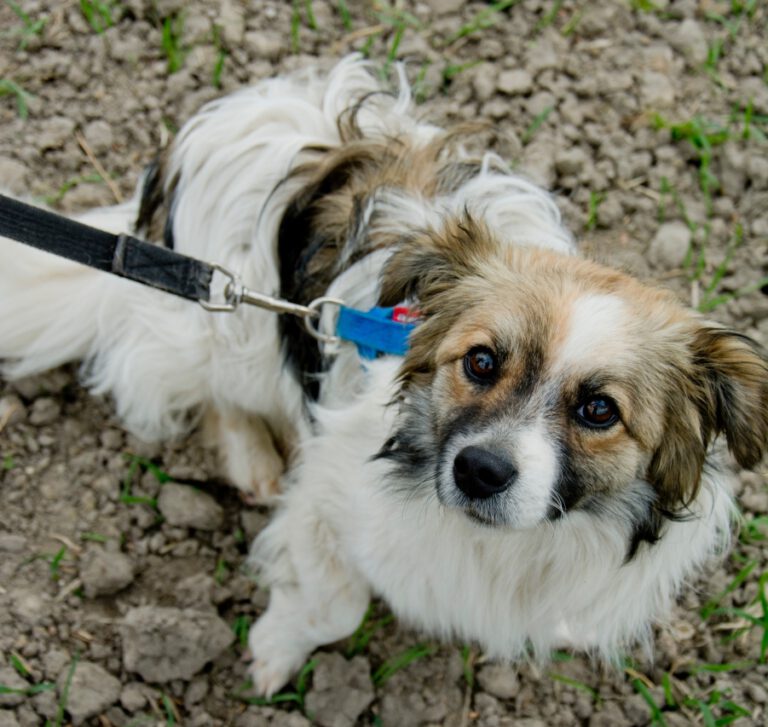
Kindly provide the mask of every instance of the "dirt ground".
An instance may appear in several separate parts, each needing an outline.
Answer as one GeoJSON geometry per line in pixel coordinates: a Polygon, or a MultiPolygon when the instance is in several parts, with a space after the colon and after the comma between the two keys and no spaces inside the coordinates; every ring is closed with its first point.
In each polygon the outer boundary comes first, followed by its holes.
{"type": "MultiPolygon", "coordinates": [[[[140,171],[202,102],[256,80],[360,49],[388,73],[394,60],[404,60],[424,116],[439,123],[488,118],[507,137],[505,155],[522,170],[555,192],[583,251],[674,289],[683,300],[768,344],[768,5],[762,0],[528,0],[489,3],[435,0],[417,2],[178,0],[5,0],[0,7],[0,186],[71,212],[130,196],[140,171]]],[[[108,400],[93,398],[78,386],[76,365],[34,378],[0,384],[0,727],[43,725],[325,725],[569,726],[768,724],[768,490],[765,465],[740,477],[744,523],[729,555],[686,590],[669,623],[657,630],[651,654],[627,654],[625,668],[604,669],[577,655],[558,653],[549,667],[491,665],[470,645],[436,645],[399,626],[378,603],[355,638],[318,651],[300,677],[268,706],[246,699],[243,636],[268,597],[242,569],[248,544],[269,513],[244,507],[233,490],[216,482],[216,463],[191,438],[153,447],[124,434],[108,400]]]]}

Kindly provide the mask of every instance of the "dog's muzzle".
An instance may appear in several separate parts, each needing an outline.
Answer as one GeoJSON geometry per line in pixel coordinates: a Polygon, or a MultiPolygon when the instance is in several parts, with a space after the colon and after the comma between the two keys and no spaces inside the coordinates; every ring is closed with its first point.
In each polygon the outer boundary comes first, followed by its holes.
{"type": "Polygon", "coordinates": [[[468,446],[461,450],[455,458],[453,468],[453,477],[458,488],[468,497],[472,499],[485,499],[504,491],[513,484],[518,474],[517,468],[508,460],[485,449],[474,446],[468,446]]]}

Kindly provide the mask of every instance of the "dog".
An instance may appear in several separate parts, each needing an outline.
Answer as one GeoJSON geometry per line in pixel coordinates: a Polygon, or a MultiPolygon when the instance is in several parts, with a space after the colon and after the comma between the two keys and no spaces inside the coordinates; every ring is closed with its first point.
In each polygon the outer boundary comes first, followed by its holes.
{"type": "MultiPolygon", "coordinates": [[[[132,202],[82,215],[81,221],[115,232],[127,231],[236,272],[249,286],[305,305],[325,295],[358,309],[406,304],[419,315],[405,355],[362,359],[353,344],[317,341],[298,320],[255,308],[214,315],[186,301],[4,241],[0,245],[0,352],[5,376],[22,376],[82,358],[84,382],[97,393],[110,393],[126,426],[145,440],[178,435],[201,421],[222,454],[228,478],[250,498],[278,500],[277,513],[253,545],[252,558],[271,591],[270,605],[250,631],[251,673],[256,692],[270,696],[282,687],[316,647],[346,637],[358,627],[373,593],[384,598],[401,620],[435,636],[478,643],[489,656],[508,660],[539,656],[565,644],[612,661],[626,647],[648,638],[652,621],[663,617],[687,579],[729,542],[733,476],[718,438],[721,434],[739,465],[752,468],[765,453],[768,436],[768,362],[755,342],[683,308],[671,295],[578,256],[549,194],[513,173],[492,153],[473,153],[473,130],[445,130],[416,119],[405,78],[391,95],[360,58],[347,57],[328,72],[313,70],[267,81],[209,104],[182,129],[171,148],[145,173],[132,202]]],[[[324,306],[320,328],[332,330],[335,307],[324,306]]]]}

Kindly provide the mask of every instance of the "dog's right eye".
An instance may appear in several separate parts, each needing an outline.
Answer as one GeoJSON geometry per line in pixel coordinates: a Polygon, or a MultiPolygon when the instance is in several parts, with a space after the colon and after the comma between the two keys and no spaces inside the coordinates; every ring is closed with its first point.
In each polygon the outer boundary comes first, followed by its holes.
{"type": "Polygon", "coordinates": [[[469,379],[478,383],[489,384],[494,382],[498,373],[498,364],[496,356],[493,351],[485,347],[477,347],[470,350],[464,357],[464,370],[469,379]]]}

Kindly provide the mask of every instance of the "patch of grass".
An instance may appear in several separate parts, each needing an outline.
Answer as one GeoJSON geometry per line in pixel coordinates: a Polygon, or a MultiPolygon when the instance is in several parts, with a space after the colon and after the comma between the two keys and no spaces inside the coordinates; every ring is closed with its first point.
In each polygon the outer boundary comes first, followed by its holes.
{"type": "Polygon", "coordinates": [[[446,64],[442,73],[443,87],[444,89],[452,82],[454,78],[465,71],[470,69],[482,63],[482,60],[479,59],[457,64],[451,63],[446,64]]]}
{"type": "Polygon", "coordinates": [[[598,692],[587,684],[567,676],[554,672],[550,672],[549,677],[554,680],[572,687],[589,695],[596,704],[601,703],[601,698],[598,692]]]}
{"type": "Polygon", "coordinates": [[[599,219],[598,213],[600,204],[604,201],[605,195],[601,193],[590,191],[587,219],[585,225],[586,231],[593,231],[597,227],[599,219]]]}
{"type": "Polygon", "coordinates": [[[212,85],[216,88],[220,89],[222,85],[221,79],[228,52],[224,44],[222,30],[219,25],[214,24],[212,29],[213,43],[216,53],[216,59],[212,74],[212,85]]]}
{"type": "Polygon", "coordinates": [[[165,714],[166,719],[165,723],[166,727],[174,727],[177,723],[177,719],[178,713],[175,705],[172,700],[167,694],[163,693],[161,697],[161,701],[165,714]]]}
{"type": "Polygon", "coordinates": [[[349,639],[349,645],[346,651],[347,658],[350,658],[364,652],[375,633],[394,621],[394,616],[390,613],[379,619],[374,619],[375,604],[371,604],[367,610],[361,623],[349,639]]]}
{"type": "Polygon", "coordinates": [[[758,516],[744,522],[742,526],[739,538],[742,543],[748,544],[765,541],[768,537],[768,516],[758,516]]]}
{"type": "Polygon", "coordinates": [[[116,3],[99,0],[80,0],[80,8],[83,15],[88,23],[95,32],[101,34],[108,28],[114,25],[113,11],[117,9],[116,3]]]}
{"type": "Polygon", "coordinates": [[[60,572],[61,562],[67,553],[68,549],[66,546],[62,546],[54,555],[50,557],[49,566],[52,580],[57,581],[60,576],[60,572]]]}
{"type": "Polygon", "coordinates": [[[9,471],[15,468],[16,464],[14,457],[10,454],[8,454],[3,457],[2,466],[3,470],[9,471]]]}
{"type": "Polygon", "coordinates": [[[382,685],[396,673],[419,659],[432,655],[436,650],[434,646],[418,644],[392,657],[384,662],[372,675],[373,684],[378,687],[382,685]]]}
{"type": "Polygon", "coordinates": [[[13,80],[6,78],[0,78],[0,96],[10,95],[15,97],[19,117],[24,120],[28,118],[28,100],[31,96],[26,91],[13,80]]]}
{"type": "Polygon", "coordinates": [[[474,688],[475,678],[474,668],[476,657],[476,655],[470,646],[465,645],[461,648],[462,670],[465,682],[470,690],[474,688]]]}
{"type": "Polygon", "coordinates": [[[219,558],[217,561],[214,573],[214,579],[217,584],[221,585],[226,579],[230,571],[230,566],[228,562],[223,558],[219,558]]]}
{"type": "Polygon", "coordinates": [[[26,678],[30,675],[30,673],[23,661],[17,653],[11,652],[9,656],[9,663],[14,669],[21,677],[26,678]]]}
{"type": "Polygon", "coordinates": [[[533,138],[540,128],[555,108],[552,106],[547,107],[535,117],[523,133],[521,137],[521,143],[526,146],[533,138]]]}
{"type": "Polygon", "coordinates": [[[105,543],[111,539],[101,534],[94,532],[87,531],[80,534],[80,539],[87,542],[92,542],[105,543]]]}
{"type": "Polygon", "coordinates": [[[145,458],[130,454],[125,454],[125,458],[130,463],[127,471],[123,478],[119,501],[125,504],[137,504],[148,505],[157,511],[157,498],[142,496],[137,496],[132,494],[132,487],[135,477],[141,472],[150,472],[156,479],[160,485],[172,481],[171,476],[154,463],[145,458]]]}
{"type": "Polygon", "coordinates": [[[460,39],[494,26],[498,19],[499,14],[518,2],[520,0],[497,0],[484,9],[479,11],[469,22],[464,25],[447,39],[446,44],[449,45],[460,39]]]}
{"type": "Polygon", "coordinates": [[[562,29],[561,34],[567,37],[574,33],[583,16],[583,11],[580,9],[573,13],[571,18],[562,29]]]}
{"type": "Polygon", "coordinates": [[[73,658],[68,671],[61,694],[57,709],[55,721],[46,720],[46,727],[62,727],[64,720],[67,705],[72,681],[79,659],[79,652],[76,652],[73,658]]]}
{"type": "Polygon", "coordinates": [[[554,0],[547,11],[538,22],[535,28],[537,33],[553,24],[563,4],[564,0],[554,0]]]}
{"type": "Polygon", "coordinates": [[[295,691],[291,692],[282,692],[275,695],[268,699],[263,697],[253,697],[249,696],[245,693],[253,688],[250,681],[246,682],[235,692],[231,696],[235,699],[251,705],[260,706],[275,705],[283,703],[295,703],[303,712],[306,694],[309,688],[309,679],[317,664],[316,660],[311,660],[301,669],[296,678],[296,684],[295,691]]]}
{"type": "Polygon", "coordinates": [[[21,21],[22,25],[20,27],[10,30],[8,34],[13,35],[17,35],[20,37],[19,44],[19,49],[24,50],[32,39],[37,36],[41,35],[48,21],[47,17],[40,18],[33,20],[20,6],[20,5],[12,0],[6,0],[6,3],[21,21]]]}
{"type": "Polygon", "coordinates": [[[657,704],[653,695],[647,685],[640,679],[636,678],[631,681],[633,687],[642,697],[648,706],[650,711],[650,720],[649,724],[655,727],[667,727],[667,723],[663,715],[661,707],[657,704]]]}
{"type": "Polygon", "coordinates": [[[352,17],[347,4],[346,0],[337,0],[337,9],[342,21],[345,31],[350,32],[353,27],[352,17]]]}
{"type": "Polygon", "coordinates": [[[682,123],[673,123],[656,114],[653,122],[656,129],[669,129],[673,141],[687,141],[694,149],[699,169],[699,185],[705,199],[708,215],[712,215],[712,192],[721,186],[711,170],[713,155],[713,148],[726,142],[731,136],[729,129],[698,116],[682,123]]]}
{"type": "Polygon", "coordinates": [[[232,625],[232,629],[241,648],[244,649],[248,647],[248,636],[251,624],[251,619],[247,616],[242,614],[237,616],[232,625]]]}
{"type": "Polygon", "coordinates": [[[64,182],[55,193],[48,195],[44,198],[45,203],[50,206],[56,206],[70,190],[84,183],[96,183],[104,181],[99,173],[93,173],[86,175],[73,177],[64,182]]]}
{"type": "Polygon", "coordinates": [[[746,565],[742,568],[727,586],[718,594],[707,601],[700,611],[700,615],[703,620],[710,618],[718,609],[720,604],[725,597],[740,587],[747,579],[759,562],[753,559],[748,561],[746,565]]]}
{"type": "Polygon", "coordinates": [[[291,31],[290,29],[291,45],[291,49],[293,53],[299,53],[300,49],[300,30],[302,23],[302,8],[306,19],[306,23],[309,28],[316,31],[318,27],[312,4],[312,0],[292,0],[291,31]]]}
{"type": "Polygon", "coordinates": [[[167,59],[167,70],[169,74],[173,74],[182,68],[189,49],[182,45],[183,21],[183,11],[178,14],[166,17],[163,21],[161,39],[161,47],[167,59]]]}
{"type": "Polygon", "coordinates": [[[29,696],[33,696],[42,692],[55,690],[56,686],[54,683],[48,682],[43,682],[24,688],[15,688],[0,684],[0,695],[7,694],[21,695],[29,697],[29,696]]]}

